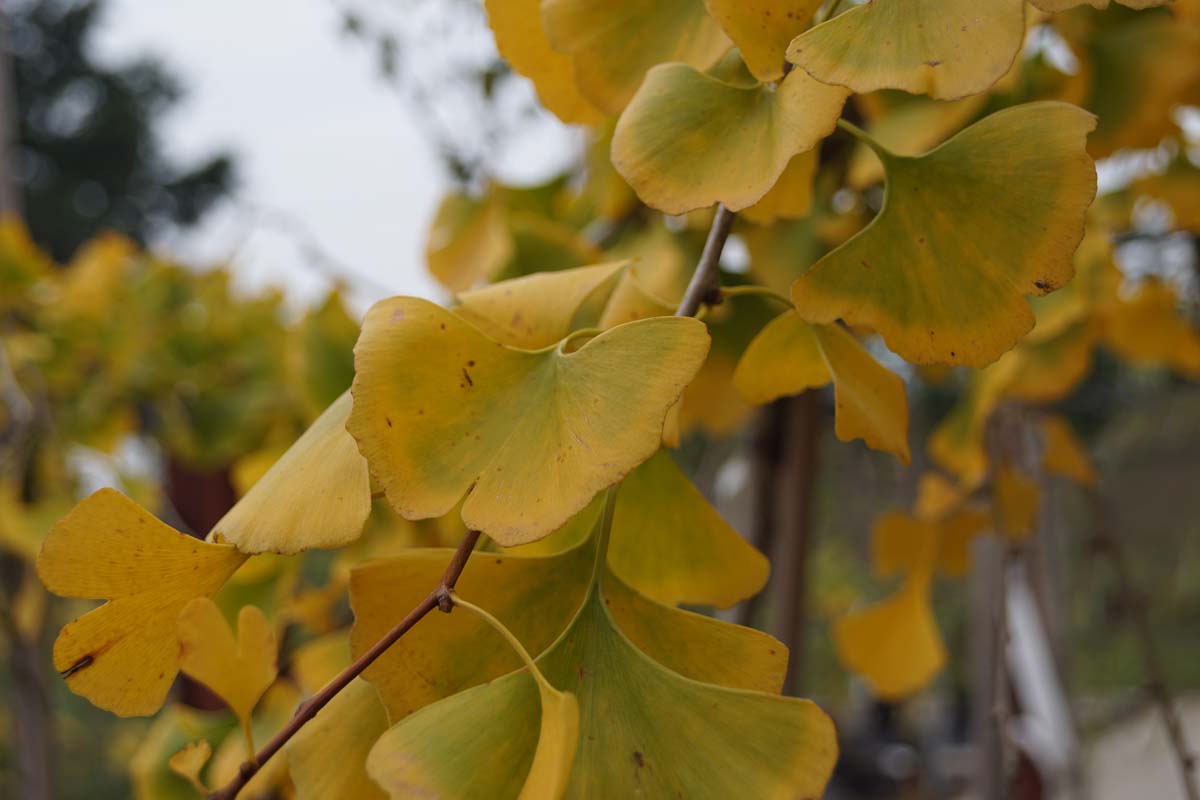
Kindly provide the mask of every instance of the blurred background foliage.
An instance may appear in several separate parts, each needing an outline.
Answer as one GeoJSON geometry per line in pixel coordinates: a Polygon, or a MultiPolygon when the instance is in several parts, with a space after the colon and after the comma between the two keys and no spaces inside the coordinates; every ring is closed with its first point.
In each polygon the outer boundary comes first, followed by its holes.
{"type": "MultiPolygon", "coordinates": [[[[230,270],[167,263],[145,247],[161,229],[192,224],[237,182],[229,155],[181,166],[165,159],[154,125],[184,91],[165,65],[148,59],[117,70],[94,64],[85,45],[102,3],[50,0],[4,7],[17,119],[15,169],[26,220],[0,223],[0,453],[0,545],[3,555],[3,689],[16,699],[0,708],[0,796],[20,796],[17,737],[30,714],[45,723],[56,797],[192,797],[190,787],[165,767],[166,758],[192,738],[224,742],[210,771],[216,782],[236,768],[240,733],[203,687],[181,681],[174,704],[154,720],[117,721],[66,691],[47,658],[51,634],[88,604],[48,598],[29,568],[46,528],[79,498],[101,485],[116,485],[180,529],[203,533],[351,381],[358,314],[337,290],[299,314],[276,291],[248,296],[233,289],[230,270]]],[[[854,98],[846,114],[897,148],[921,151],[998,108],[1036,99],[1069,99],[1100,114],[1101,126],[1091,143],[1103,180],[1090,225],[1106,241],[1097,259],[1118,272],[1121,322],[1070,329],[1042,352],[1050,377],[1027,393],[1026,403],[1067,417],[1097,465],[1109,524],[1121,537],[1162,649],[1167,681],[1184,694],[1200,691],[1200,495],[1200,364],[1193,355],[1200,316],[1200,13],[1184,1],[1171,10],[1081,9],[1032,24],[1025,52],[1009,75],[987,94],[948,104],[887,92],[854,98]]],[[[712,311],[713,353],[685,399],[679,460],[734,524],[774,557],[774,576],[763,597],[731,612],[736,619],[772,631],[794,649],[793,690],[816,699],[837,716],[845,753],[833,791],[838,797],[950,796],[962,779],[942,756],[964,742],[971,614],[964,582],[943,581],[934,598],[951,663],[927,690],[905,703],[881,703],[839,664],[829,631],[834,620],[891,590],[871,573],[870,532],[880,511],[911,508],[920,474],[939,464],[925,443],[975,414],[978,377],[972,370],[913,369],[877,346],[874,353],[908,381],[914,465],[906,470],[889,457],[833,438],[833,395],[828,389],[754,410],[733,392],[731,376],[739,355],[773,311],[758,301],[719,306],[712,311]],[[809,438],[807,488],[798,488],[789,442],[809,438]],[[786,497],[810,490],[812,507],[800,520],[786,497]],[[803,529],[807,556],[775,528],[803,529]]],[[[394,83],[438,150],[453,186],[429,228],[427,266],[450,294],[483,282],[627,257],[638,257],[645,304],[672,307],[702,247],[711,211],[669,218],[641,204],[608,163],[609,130],[581,133],[577,157],[558,174],[532,185],[504,181],[499,161],[549,121],[525,83],[496,54],[477,2],[342,3],[344,35],[377,54],[379,76],[394,83]]],[[[1126,596],[1097,552],[1088,489],[1049,477],[1040,512],[1051,637],[1084,732],[1107,731],[1145,703],[1143,669],[1126,596]]],[[[258,604],[282,631],[284,677],[258,713],[264,740],[343,660],[349,613],[342,593],[350,564],[403,546],[453,541],[454,522],[405,523],[377,502],[364,539],[344,551],[253,561],[217,597],[224,609],[258,604]]],[[[859,230],[881,206],[880,172],[868,152],[840,133],[824,143],[807,208],[790,218],[740,219],[723,264],[726,284],[753,281],[783,292],[805,267],[859,230]]],[[[263,773],[261,793],[288,795],[286,772],[263,773]]]]}

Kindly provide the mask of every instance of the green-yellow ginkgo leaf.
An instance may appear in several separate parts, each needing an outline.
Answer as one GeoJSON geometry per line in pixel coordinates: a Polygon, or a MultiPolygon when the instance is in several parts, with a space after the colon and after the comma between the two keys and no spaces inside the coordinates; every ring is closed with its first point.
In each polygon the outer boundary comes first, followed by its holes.
{"type": "Polygon", "coordinates": [[[248,557],[230,545],[203,542],[172,529],[123,495],[105,488],[82,501],[49,531],[38,558],[38,574],[46,588],[59,596],[109,600],[104,605],[64,626],[55,643],[52,660],[71,690],[119,716],[150,715],[159,709],[177,673],[176,617],[192,598],[212,596],[248,557]]]}
{"type": "Polygon", "coordinates": [[[666,415],[703,362],[710,341],[703,323],[687,318],[657,318],[626,324],[600,334],[572,353],[562,346],[536,351],[515,350],[499,344],[449,312],[423,300],[400,297],[380,302],[369,311],[356,350],[355,404],[347,426],[398,513],[410,519],[442,516],[467,495],[462,511],[463,522],[507,546],[529,542],[550,533],[658,448],[666,415]]]}
{"type": "Polygon", "coordinates": [[[505,345],[525,349],[539,349],[555,344],[576,329],[596,326],[604,306],[616,285],[631,263],[626,260],[553,272],[538,273],[501,282],[460,294],[454,312],[491,338],[505,345]]]}
{"type": "Polygon", "coordinates": [[[290,776],[295,786],[297,800],[341,800],[348,797],[357,800],[379,800],[388,796],[367,774],[366,761],[371,748],[388,727],[387,715],[374,687],[362,679],[355,679],[337,695],[285,745],[290,776]]]}
{"type": "Polygon", "coordinates": [[[243,552],[294,554],[310,548],[338,548],[359,538],[370,511],[371,493],[367,464],[346,426],[353,405],[348,390],[332,404],[212,529],[208,540],[227,541],[243,552]]]}
{"type": "Polygon", "coordinates": [[[200,776],[212,755],[212,748],[207,740],[198,740],[190,742],[170,757],[168,761],[168,768],[173,772],[188,781],[200,796],[205,796],[209,795],[209,790],[202,781],[200,776]]]}
{"type": "Polygon", "coordinates": [[[898,89],[915,94],[927,94],[938,99],[955,99],[984,91],[1003,77],[1015,60],[1025,36],[1024,0],[919,0],[910,3],[899,0],[875,0],[848,10],[798,36],[787,49],[787,59],[823,82],[843,86],[861,94],[883,89],[898,89]]]}
{"type": "Polygon", "coordinates": [[[542,21],[552,48],[571,57],[574,79],[585,96],[598,108],[610,115],[619,114],[633,96],[647,71],[656,65],[667,62],[681,62],[701,70],[714,65],[730,47],[730,41],[706,11],[703,0],[659,0],[650,4],[639,0],[542,0],[542,21]]]}
{"type": "Polygon", "coordinates": [[[745,351],[734,374],[734,384],[748,401],[760,404],[834,382],[836,411],[835,432],[841,441],[861,438],[872,448],[892,453],[906,464],[910,459],[908,440],[908,405],[903,381],[872,358],[853,335],[838,325],[810,325],[791,310],[773,320],[759,334],[745,351]]]}
{"type": "Polygon", "coordinates": [[[484,4],[498,50],[516,72],[530,79],[542,104],[564,122],[570,124],[595,125],[603,121],[604,115],[581,94],[572,77],[570,58],[552,49],[543,28],[540,9],[540,0],[485,0],[484,4]]]}
{"type": "Polygon", "coordinates": [[[185,673],[205,685],[224,700],[241,722],[247,738],[248,757],[253,758],[254,748],[249,732],[252,713],[258,702],[277,677],[277,644],[273,628],[261,610],[254,606],[243,606],[239,611],[236,637],[215,603],[207,597],[199,597],[190,601],[180,612],[176,622],[179,645],[179,668],[185,673]]]}
{"type": "Polygon", "coordinates": [[[983,366],[993,361],[1033,327],[1034,317],[1024,296],[1045,294],[1063,286],[1073,275],[1072,256],[1083,236],[1086,211],[1096,192],[1095,167],[1086,153],[1086,137],[1096,120],[1076,107],[1059,103],[1032,103],[1003,110],[978,122],[929,153],[918,157],[900,157],[873,143],[873,147],[886,166],[887,181],[883,208],[866,228],[818,262],[792,285],[792,298],[801,316],[813,323],[829,323],[839,318],[877,330],[891,349],[913,363],[947,363],[983,366]]]}
{"type": "Polygon", "coordinates": [[[747,66],[757,79],[764,82],[777,80],[784,75],[785,53],[792,39],[807,28],[822,0],[706,0],[706,5],[711,16],[719,23],[738,49],[747,66]]]}
{"type": "Polygon", "coordinates": [[[726,83],[683,64],[664,64],[651,70],[615,128],[612,149],[613,165],[645,203],[673,215],[722,202],[734,212],[755,204],[771,189],[795,155],[811,149],[832,132],[849,92],[817,82],[801,71],[793,71],[774,88],[763,85],[747,87],[726,83]]]}
{"type": "Polygon", "coordinates": [[[521,800],[557,800],[563,795],[575,753],[579,730],[579,708],[575,696],[556,690],[541,673],[519,640],[488,612],[455,595],[454,606],[484,622],[505,639],[524,664],[522,672],[448,698],[407,717],[383,735],[368,757],[369,774],[397,800],[424,795],[443,797],[517,797],[521,800]],[[536,685],[536,693],[529,693],[526,678],[536,685]]]}

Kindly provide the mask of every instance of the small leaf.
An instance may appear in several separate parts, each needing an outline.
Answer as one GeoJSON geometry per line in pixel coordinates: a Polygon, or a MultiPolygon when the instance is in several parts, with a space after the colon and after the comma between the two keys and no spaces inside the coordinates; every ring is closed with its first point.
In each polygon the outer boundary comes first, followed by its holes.
{"type": "Polygon", "coordinates": [[[1089,454],[1074,432],[1069,422],[1061,415],[1047,415],[1042,422],[1042,440],[1044,465],[1047,472],[1067,478],[1085,486],[1095,486],[1097,479],[1097,472],[1089,454]]]}
{"type": "Polygon", "coordinates": [[[348,425],[396,511],[409,520],[441,516],[467,495],[462,511],[463,522],[507,546],[529,542],[548,534],[658,448],[667,411],[700,367],[710,342],[703,323],[688,318],[658,318],[621,325],[594,338],[572,353],[561,346],[535,352],[512,349],[495,342],[449,312],[423,300],[402,297],[380,302],[368,313],[356,352],[355,401],[348,425]]]}
{"type": "Polygon", "coordinates": [[[564,122],[570,124],[594,125],[603,121],[604,115],[583,97],[573,79],[570,58],[552,50],[543,28],[540,10],[540,0],[485,0],[484,4],[498,50],[516,72],[531,80],[542,104],[564,122]]]}
{"type": "Polygon", "coordinates": [[[803,319],[824,325],[840,317],[849,325],[864,325],[878,331],[891,349],[913,363],[947,363],[984,366],[999,357],[1033,327],[1034,317],[1023,295],[1045,294],[1064,285],[1073,275],[1072,255],[1083,236],[1085,213],[1095,193],[1095,168],[1085,151],[1086,136],[1095,119],[1075,107],[1058,103],[1036,103],[1010,108],[987,117],[922,157],[901,157],[873,144],[888,173],[883,209],[865,229],[819,261],[792,286],[792,298],[803,319]]]}
{"type": "Polygon", "coordinates": [[[771,189],[755,204],[742,210],[740,216],[756,225],[770,225],[779,220],[787,219],[792,220],[805,218],[812,211],[813,181],[818,162],[818,148],[814,148],[793,157],[771,189]]]}
{"type": "Polygon", "coordinates": [[[205,796],[209,795],[209,790],[200,778],[200,774],[212,756],[212,748],[207,740],[196,740],[188,743],[181,749],[172,755],[168,761],[168,766],[170,770],[188,781],[200,796],[205,796]]]}
{"type": "Polygon", "coordinates": [[[938,99],[956,99],[983,91],[998,81],[1011,67],[1025,38],[1024,0],[924,0],[919,4],[890,0],[876,0],[846,11],[798,36],[788,48],[787,59],[823,82],[843,86],[863,95],[881,89],[897,89],[916,94],[927,94],[938,99]]]}
{"type": "Polygon", "coordinates": [[[1167,367],[1187,377],[1194,378],[1200,377],[1200,330],[1193,327],[1179,311],[1179,302],[1172,289],[1161,281],[1151,280],[1143,284],[1132,298],[1116,303],[1105,317],[1103,335],[1106,346],[1123,361],[1131,365],[1145,367],[1167,367]]]}
{"type": "Polygon", "coordinates": [[[103,489],[82,501],[49,531],[38,559],[38,575],[49,591],[64,597],[106,598],[109,602],[64,626],[54,645],[53,662],[71,690],[119,716],[145,716],[158,710],[177,673],[176,617],[192,598],[212,596],[248,557],[228,544],[207,543],[174,530],[113,489],[103,489]]]}
{"type": "Polygon", "coordinates": [[[848,92],[816,82],[801,71],[793,71],[775,88],[764,86],[746,87],[725,83],[683,64],[666,64],[652,69],[616,126],[611,154],[615,167],[645,203],[673,215],[721,203],[736,212],[760,201],[778,180],[794,156],[812,149],[834,129],[848,92]]]}
{"type": "Polygon", "coordinates": [[[738,365],[733,378],[738,390],[751,402],[762,403],[825,385],[832,380],[835,386],[836,434],[842,442],[862,438],[870,447],[892,453],[905,463],[910,461],[908,442],[908,408],[903,381],[872,358],[851,334],[837,325],[810,325],[790,310],[769,323],[751,343],[738,365]]]}
{"type": "Polygon", "coordinates": [[[610,115],[619,114],[631,98],[649,69],[663,62],[681,62],[701,70],[714,65],[731,45],[719,27],[706,13],[703,0],[659,0],[650,4],[637,0],[542,0],[542,22],[553,49],[571,56],[574,78],[581,91],[595,106],[610,115]]]}
{"type": "Polygon", "coordinates": [[[1040,491],[1036,482],[1006,464],[998,467],[994,479],[994,500],[999,532],[1012,541],[1023,541],[1033,532],[1040,500],[1040,491]]]}
{"type": "Polygon", "coordinates": [[[806,29],[823,0],[706,0],[707,9],[737,47],[746,64],[757,79],[764,82],[777,80],[784,75],[785,53],[791,40],[806,29]]]}
{"type": "Polygon", "coordinates": [[[247,493],[213,528],[208,537],[210,541],[220,537],[247,553],[272,552],[291,555],[311,548],[338,548],[359,538],[370,511],[371,493],[367,464],[345,427],[353,404],[348,390],[324,412],[247,493]]]}
{"type": "Polygon", "coordinates": [[[248,726],[255,706],[276,678],[277,643],[273,629],[261,610],[253,606],[243,606],[239,612],[236,638],[215,603],[207,597],[199,597],[189,602],[180,612],[177,622],[180,669],[209,688],[225,701],[244,726],[248,726]]]}

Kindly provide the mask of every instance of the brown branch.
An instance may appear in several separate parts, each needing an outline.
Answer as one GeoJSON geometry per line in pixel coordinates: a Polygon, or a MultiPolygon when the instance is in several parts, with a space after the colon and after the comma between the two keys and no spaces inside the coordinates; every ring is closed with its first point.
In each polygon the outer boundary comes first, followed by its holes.
{"type": "Polygon", "coordinates": [[[688,286],[677,310],[674,316],[687,317],[694,316],[702,304],[716,304],[720,302],[718,269],[720,258],[732,227],[735,215],[722,204],[718,205],[702,254],[688,286]]]}
{"type": "Polygon", "coordinates": [[[1148,678],[1146,687],[1159,710],[1178,764],[1185,795],[1189,800],[1200,800],[1200,789],[1197,785],[1195,771],[1196,759],[1190,747],[1173,699],[1167,685],[1162,658],[1152,631],[1145,603],[1136,588],[1136,584],[1120,540],[1110,526],[1110,516],[1099,491],[1093,487],[1088,494],[1093,520],[1093,538],[1101,554],[1106,555],[1113,566],[1123,603],[1131,617],[1142,654],[1143,666],[1148,678]]]}
{"type": "Polygon", "coordinates": [[[233,800],[268,760],[274,756],[291,738],[343,689],[424,617],[436,608],[448,613],[454,608],[451,593],[469,558],[480,536],[480,531],[468,531],[456,550],[439,584],[393,628],[310,699],[301,705],[291,720],[258,752],[254,761],[247,761],[240,766],[237,776],[223,788],[209,795],[209,800],[233,800]]]}

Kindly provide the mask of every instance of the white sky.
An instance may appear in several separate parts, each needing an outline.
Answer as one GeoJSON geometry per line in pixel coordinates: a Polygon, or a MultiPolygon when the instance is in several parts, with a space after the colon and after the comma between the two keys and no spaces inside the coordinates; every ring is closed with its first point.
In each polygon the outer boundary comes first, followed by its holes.
{"type": "Polygon", "coordinates": [[[268,284],[284,286],[293,300],[306,303],[325,291],[330,282],[298,243],[307,238],[345,268],[367,279],[351,286],[358,310],[390,292],[439,297],[440,291],[425,271],[422,255],[425,233],[445,186],[438,160],[411,122],[399,93],[380,78],[372,51],[341,35],[337,9],[327,0],[173,0],[152,3],[136,0],[110,0],[96,50],[103,59],[121,62],[148,51],[161,55],[187,85],[188,97],[162,127],[169,153],[191,158],[224,146],[237,154],[242,183],[236,202],[215,211],[200,229],[156,243],[156,248],[189,264],[209,264],[233,257],[239,285],[251,290],[268,284]],[[280,231],[280,218],[303,234],[280,231]]]}

